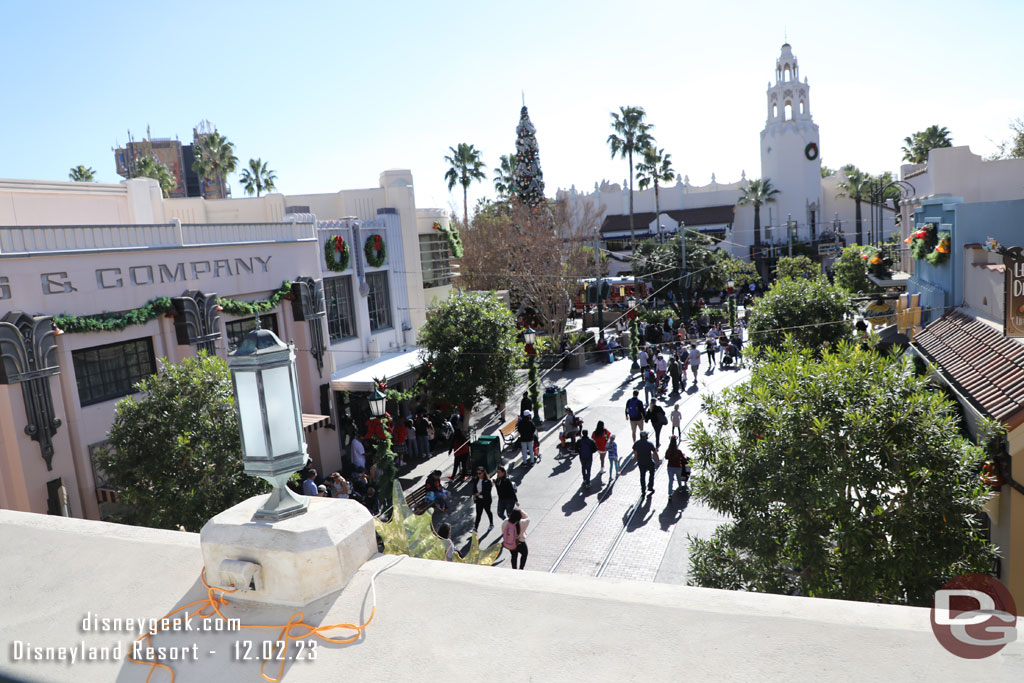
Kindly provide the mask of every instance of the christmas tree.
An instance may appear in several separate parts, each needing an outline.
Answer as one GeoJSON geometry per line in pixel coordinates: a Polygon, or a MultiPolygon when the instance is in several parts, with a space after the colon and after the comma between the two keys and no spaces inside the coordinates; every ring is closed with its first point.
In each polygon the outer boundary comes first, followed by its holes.
{"type": "Polygon", "coordinates": [[[525,104],[521,110],[520,119],[517,129],[516,154],[517,160],[513,185],[515,194],[519,200],[531,207],[536,207],[544,202],[544,185],[543,176],[540,165],[538,144],[536,138],[536,130],[530,120],[525,104]]]}

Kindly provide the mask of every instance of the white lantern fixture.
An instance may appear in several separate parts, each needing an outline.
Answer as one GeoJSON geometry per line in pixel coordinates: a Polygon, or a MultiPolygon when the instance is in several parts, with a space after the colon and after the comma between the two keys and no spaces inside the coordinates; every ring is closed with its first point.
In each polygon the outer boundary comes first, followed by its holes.
{"type": "Polygon", "coordinates": [[[286,345],[270,330],[256,329],[246,335],[235,351],[228,355],[228,364],[232,377],[243,452],[243,463],[246,474],[263,478],[274,487],[267,500],[254,516],[254,520],[278,521],[304,513],[309,505],[308,497],[296,495],[285,485],[290,476],[305,465],[307,457],[302,424],[295,370],[295,355],[293,347],[286,345]]]}
{"type": "Polygon", "coordinates": [[[373,394],[370,396],[369,401],[371,413],[375,418],[382,418],[386,412],[386,395],[380,391],[379,385],[375,384],[373,394]]]}
{"type": "Polygon", "coordinates": [[[530,345],[534,345],[536,341],[536,331],[530,327],[526,327],[523,333],[524,340],[525,344],[530,345]]]}
{"type": "Polygon", "coordinates": [[[730,292],[734,289],[735,285],[735,281],[732,279],[728,279],[726,285],[727,283],[727,288],[730,292]]]}

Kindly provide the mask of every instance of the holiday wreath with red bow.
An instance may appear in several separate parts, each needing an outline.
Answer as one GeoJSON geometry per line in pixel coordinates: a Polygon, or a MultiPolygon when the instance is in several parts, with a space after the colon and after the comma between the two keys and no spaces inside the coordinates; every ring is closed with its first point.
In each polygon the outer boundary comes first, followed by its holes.
{"type": "Polygon", "coordinates": [[[335,235],[328,238],[324,247],[324,254],[327,267],[330,271],[337,272],[343,272],[348,268],[350,260],[350,250],[342,235],[335,235]]]}
{"type": "Polygon", "coordinates": [[[372,235],[367,238],[364,247],[364,251],[368,264],[372,267],[380,267],[385,263],[386,257],[386,247],[381,235],[372,235]]]}

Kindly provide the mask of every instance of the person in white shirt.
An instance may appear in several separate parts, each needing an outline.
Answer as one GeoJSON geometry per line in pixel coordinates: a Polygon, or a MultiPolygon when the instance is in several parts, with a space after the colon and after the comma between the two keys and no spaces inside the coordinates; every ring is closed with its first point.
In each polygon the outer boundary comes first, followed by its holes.
{"type": "Polygon", "coordinates": [[[688,359],[694,378],[694,385],[697,386],[697,377],[700,364],[701,354],[696,342],[695,341],[691,343],[688,359]]]}
{"type": "Polygon", "coordinates": [[[670,415],[670,418],[672,427],[671,434],[673,436],[681,436],[681,414],[678,403],[674,407],[670,415]]]}
{"type": "Polygon", "coordinates": [[[358,436],[352,439],[351,445],[350,460],[354,469],[366,469],[365,449],[358,436]]]}
{"type": "Polygon", "coordinates": [[[638,354],[637,358],[637,362],[639,366],[641,376],[643,376],[645,371],[648,364],[648,354],[646,348],[642,348],[638,354]]]}
{"type": "Polygon", "coordinates": [[[668,370],[668,363],[665,357],[659,354],[657,357],[655,365],[656,373],[659,385],[659,388],[668,370]]]}

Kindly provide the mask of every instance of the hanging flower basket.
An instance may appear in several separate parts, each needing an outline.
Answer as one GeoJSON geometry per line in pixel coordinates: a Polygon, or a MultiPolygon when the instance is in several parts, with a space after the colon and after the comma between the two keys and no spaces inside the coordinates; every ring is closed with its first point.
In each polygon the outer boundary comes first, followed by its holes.
{"type": "Polygon", "coordinates": [[[939,241],[937,235],[937,225],[930,223],[921,227],[912,234],[913,240],[911,243],[911,254],[916,259],[922,259],[927,257],[935,248],[939,241]]]}
{"type": "Polygon", "coordinates": [[[350,250],[349,246],[341,235],[335,235],[328,238],[324,247],[324,252],[325,260],[328,270],[335,272],[343,272],[349,267],[350,259],[350,250]]]}
{"type": "Polygon", "coordinates": [[[364,251],[368,264],[372,267],[376,268],[384,265],[386,258],[386,247],[383,238],[379,235],[371,235],[366,240],[364,247],[364,251]]]}
{"type": "Polygon", "coordinates": [[[944,231],[937,234],[937,243],[933,251],[927,254],[926,259],[931,265],[939,265],[946,262],[949,258],[951,247],[951,233],[944,231]]]}
{"type": "Polygon", "coordinates": [[[985,484],[993,488],[997,488],[1006,483],[1005,479],[1002,474],[997,464],[993,461],[987,461],[983,466],[979,476],[985,484]]]}

